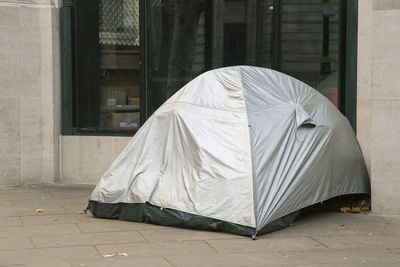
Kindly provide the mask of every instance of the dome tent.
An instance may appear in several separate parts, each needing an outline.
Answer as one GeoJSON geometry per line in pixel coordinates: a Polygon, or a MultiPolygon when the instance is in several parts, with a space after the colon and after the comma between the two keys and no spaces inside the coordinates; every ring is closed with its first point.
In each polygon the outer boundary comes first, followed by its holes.
{"type": "Polygon", "coordinates": [[[94,216],[99,217],[228,232],[243,235],[255,236],[287,226],[302,208],[340,195],[370,192],[369,180],[360,148],[348,120],[325,97],[309,86],[287,75],[267,69],[247,66],[235,66],[208,71],[191,81],[164,103],[144,124],[99,181],[90,198],[88,208],[94,216]]]}

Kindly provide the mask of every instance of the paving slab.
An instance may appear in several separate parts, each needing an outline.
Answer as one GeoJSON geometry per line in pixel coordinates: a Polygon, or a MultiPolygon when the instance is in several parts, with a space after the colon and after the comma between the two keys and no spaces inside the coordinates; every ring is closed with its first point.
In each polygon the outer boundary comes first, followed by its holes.
{"type": "Polygon", "coordinates": [[[16,207],[4,208],[1,210],[0,217],[7,217],[26,216],[33,215],[38,216],[50,214],[62,214],[66,213],[65,209],[61,206],[49,204],[47,205],[32,205],[28,202],[25,207],[16,207]],[[41,212],[36,211],[41,209],[41,212]]]}
{"type": "Polygon", "coordinates": [[[141,223],[116,220],[102,219],[96,218],[93,220],[87,220],[87,222],[78,223],[78,225],[82,231],[87,233],[96,232],[114,232],[130,230],[141,230],[160,229],[164,229],[167,227],[151,224],[141,223]]]}
{"type": "MultiPolygon", "coordinates": [[[[61,262],[51,263],[45,262],[47,263],[43,263],[31,264],[23,265],[21,266],[29,267],[45,267],[43,266],[50,267],[72,267],[72,265],[68,262],[61,262]]],[[[20,266],[22,265],[18,265],[20,266]]],[[[81,265],[80,267],[82,267],[81,265]]]]}
{"type": "Polygon", "coordinates": [[[327,248],[319,242],[311,238],[307,237],[274,237],[270,238],[255,240],[249,238],[245,239],[216,240],[207,240],[208,243],[216,250],[221,253],[260,253],[270,251],[278,251],[297,250],[301,251],[306,250],[326,250],[327,248]]]}
{"type": "Polygon", "coordinates": [[[71,260],[94,260],[102,258],[97,252],[95,248],[91,246],[78,246],[76,247],[48,248],[34,249],[24,249],[14,250],[0,251],[0,265],[8,265],[27,264],[42,263],[42,266],[45,266],[50,263],[67,262],[71,260]]]}
{"type": "Polygon", "coordinates": [[[10,208],[14,207],[12,202],[8,200],[4,200],[0,201],[0,209],[6,208],[10,208]]]}
{"type": "Polygon", "coordinates": [[[86,202],[88,201],[93,189],[89,189],[91,190],[72,191],[74,190],[63,191],[65,190],[59,191],[52,191],[52,195],[56,198],[62,199],[71,198],[69,199],[76,198],[86,198],[86,202]]]}
{"type": "Polygon", "coordinates": [[[204,231],[178,228],[168,227],[169,228],[150,230],[138,230],[148,241],[156,241],[154,242],[163,241],[172,241],[195,240],[204,240],[225,239],[250,239],[247,237],[243,237],[238,235],[234,235],[225,233],[208,231],[204,231]]]}
{"type": "Polygon", "coordinates": [[[328,249],[330,250],[316,251],[283,251],[278,253],[283,256],[288,264],[313,264],[321,266],[321,265],[330,264],[337,266],[345,266],[358,265],[356,264],[367,266],[385,266],[389,263],[400,263],[400,253],[398,254],[396,250],[376,249],[369,250],[355,249],[341,249],[336,250],[328,249]]]}
{"type": "Polygon", "coordinates": [[[0,238],[8,237],[29,236],[34,236],[62,234],[70,234],[81,233],[81,231],[76,224],[57,224],[53,225],[38,225],[26,226],[4,227],[0,227],[0,238]]]}
{"type": "Polygon", "coordinates": [[[365,235],[347,235],[325,236],[313,236],[314,238],[322,243],[329,248],[336,249],[361,249],[391,248],[400,248],[400,235],[386,234],[371,234],[369,233],[365,235]]]}
{"type": "MultiPolygon", "coordinates": [[[[362,219],[358,219],[358,214],[346,214],[335,212],[319,212],[317,213],[307,214],[300,217],[293,223],[293,225],[277,231],[261,236],[260,238],[291,236],[308,236],[316,234],[321,235],[335,235],[340,234],[344,235],[357,234],[354,227],[349,227],[349,222],[354,222],[354,220],[358,221],[362,221],[362,219]]],[[[361,215],[364,217],[368,217],[369,216],[361,215]]]]}
{"type": "Polygon", "coordinates": [[[18,226],[22,225],[22,222],[19,217],[0,217],[0,227],[11,226],[18,226]]]}
{"type": "Polygon", "coordinates": [[[81,201],[78,203],[72,203],[74,202],[68,203],[70,202],[64,201],[66,202],[62,205],[64,209],[65,209],[67,213],[78,214],[82,213],[86,208],[88,204],[88,200],[86,199],[85,201],[81,201]]]}
{"type": "MultiPolygon", "coordinates": [[[[56,224],[60,224],[83,223],[90,223],[94,221],[98,220],[91,215],[89,214],[85,214],[81,213],[83,214],[60,214],[52,215],[30,216],[21,216],[20,218],[24,226],[25,225],[35,225],[56,224]]],[[[0,219],[0,225],[1,223],[1,217],[0,219]]]]}
{"type": "Polygon", "coordinates": [[[101,245],[97,245],[96,247],[101,254],[105,255],[116,252],[129,254],[129,257],[145,257],[143,256],[151,257],[156,256],[160,257],[169,256],[194,255],[214,255],[218,252],[210,246],[204,241],[182,241],[180,242],[149,242],[145,243],[125,244],[101,245]]]}
{"type": "Polygon", "coordinates": [[[17,191],[8,192],[3,190],[0,194],[0,202],[3,201],[10,201],[18,199],[19,200],[23,200],[27,202],[27,204],[29,204],[29,200],[48,199],[50,199],[54,197],[51,193],[52,192],[46,192],[48,191],[43,192],[17,191]]]}
{"type": "Polygon", "coordinates": [[[72,267],[122,267],[143,266],[148,266],[167,267],[171,267],[175,266],[170,263],[163,257],[133,257],[135,258],[127,257],[116,256],[114,257],[106,258],[101,260],[91,261],[72,261],[71,264],[72,267]]]}
{"type": "Polygon", "coordinates": [[[31,238],[35,247],[41,248],[42,247],[51,247],[74,246],[89,245],[104,244],[127,243],[143,242],[147,241],[136,231],[121,231],[119,232],[91,233],[77,234],[54,235],[32,236],[31,238]]]}
{"type": "Polygon", "coordinates": [[[281,266],[287,264],[287,260],[276,252],[264,252],[262,253],[247,253],[249,254],[241,253],[229,254],[225,253],[213,255],[212,257],[204,255],[197,255],[189,256],[185,255],[181,256],[170,256],[166,258],[175,266],[201,267],[208,266],[281,266]]]}
{"type": "Polygon", "coordinates": [[[316,212],[304,215],[297,219],[292,226],[261,236],[255,241],[248,237],[216,232],[185,229],[148,224],[95,218],[90,214],[82,214],[93,186],[65,185],[48,185],[42,184],[17,187],[0,187],[0,247],[0,266],[59,266],[63,267],[80,266],[250,266],[400,266],[400,216],[376,216],[370,213],[360,214],[346,214],[335,212],[316,212]],[[38,213],[36,209],[43,209],[38,213]]]}
{"type": "MultiPolygon", "coordinates": [[[[71,205],[79,205],[81,211],[85,208],[88,202],[88,200],[87,196],[85,197],[68,198],[57,198],[52,196],[48,198],[34,199],[29,200],[29,204],[30,206],[34,205],[35,206],[50,205],[54,206],[71,205]]],[[[25,203],[28,201],[17,199],[12,199],[14,200],[10,201],[12,203],[13,207],[26,207],[28,203],[25,203]]]]}
{"type": "Polygon", "coordinates": [[[28,248],[32,248],[34,247],[29,237],[10,237],[6,238],[1,238],[0,241],[0,251],[5,250],[21,249],[28,248]]]}

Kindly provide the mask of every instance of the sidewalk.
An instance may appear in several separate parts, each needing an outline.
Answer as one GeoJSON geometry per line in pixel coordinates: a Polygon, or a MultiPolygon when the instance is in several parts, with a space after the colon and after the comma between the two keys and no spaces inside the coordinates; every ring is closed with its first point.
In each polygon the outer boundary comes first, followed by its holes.
{"type": "Polygon", "coordinates": [[[41,186],[0,187],[0,266],[78,266],[211,266],[344,266],[400,266],[400,216],[384,217],[361,214],[347,214],[332,212],[314,213],[298,219],[294,225],[279,231],[261,236],[258,240],[254,241],[249,238],[229,234],[199,231],[153,225],[149,224],[117,221],[93,218],[90,214],[82,214],[93,187],[64,185],[39,185],[41,186]]]}

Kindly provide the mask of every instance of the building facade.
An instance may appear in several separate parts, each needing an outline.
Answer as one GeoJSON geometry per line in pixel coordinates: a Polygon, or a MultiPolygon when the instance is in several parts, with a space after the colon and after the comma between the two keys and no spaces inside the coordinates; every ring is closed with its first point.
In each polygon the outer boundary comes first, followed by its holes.
{"type": "Polygon", "coordinates": [[[13,185],[39,183],[66,183],[95,184],[140,127],[158,106],[187,82],[206,70],[235,65],[249,65],[271,68],[291,75],[314,87],[332,101],[348,118],[356,133],[364,154],[371,180],[372,194],[372,209],[374,213],[400,215],[400,158],[396,154],[400,136],[400,91],[397,87],[400,71],[400,55],[396,51],[399,44],[400,3],[394,0],[215,0],[209,1],[137,0],[26,0],[22,1],[0,0],[0,111],[0,185],[13,185]]]}

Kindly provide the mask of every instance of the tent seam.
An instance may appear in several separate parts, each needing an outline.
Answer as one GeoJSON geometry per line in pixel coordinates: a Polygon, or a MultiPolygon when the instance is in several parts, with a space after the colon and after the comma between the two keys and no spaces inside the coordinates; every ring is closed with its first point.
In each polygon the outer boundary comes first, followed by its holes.
{"type": "Polygon", "coordinates": [[[255,173],[253,161],[253,156],[252,145],[251,136],[250,132],[251,126],[249,121],[248,112],[246,101],[246,97],[244,91],[244,87],[245,89],[242,79],[242,69],[239,65],[238,67],[239,77],[242,90],[243,100],[245,107],[246,115],[248,126],[249,145],[250,151],[251,171],[252,194],[253,200],[253,214],[255,222],[255,236],[258,229],[257,211],[256,204],[257,203],[255,195],[255,188],[254,177],[255,173]]]}

